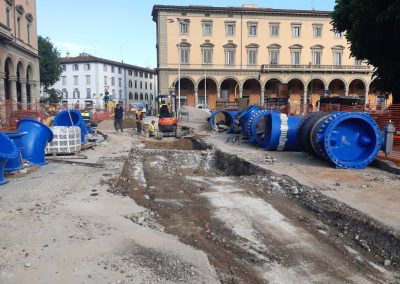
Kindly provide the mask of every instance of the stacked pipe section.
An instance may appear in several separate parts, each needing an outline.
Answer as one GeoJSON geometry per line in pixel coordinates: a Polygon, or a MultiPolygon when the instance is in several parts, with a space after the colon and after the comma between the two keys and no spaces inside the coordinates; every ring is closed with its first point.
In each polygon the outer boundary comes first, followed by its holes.
{"type": "Polygon", "coordinates": [[[276,150],[297,151],[301,150],[326,160],[330,163],[338,168],[345,168],[362,169],[369,165],[376,157],[382,145],[382,134],[378,126],[369,114],[365,113],[352,113],[336,112],[334,113],[313,113],[305,117],[288,117],[284,114],[272,113],[268,116],[265,133],[267,150],[276,150]]]}
{"type": "Polygon", "coordinates": [[[58,113],[53,122],[54,126],[76,126],[80,127],[81,131],[81,143],[84,144],[86,143],[86,136],[88,133],[87,129],[87,125],[82,116],[80,112],[76,110],[66,110],[59,113],[58,113]]]}
{"type": "Polygon", "coordinates": [[[17,148],[10,138],[5,135],[6,134],[0,133],[0,185],[2,185],[8,182],[4,175],[5,167],[6,164],[9,159],[13,159],[17,158],[18,154],[18,152],[17,148]]]}

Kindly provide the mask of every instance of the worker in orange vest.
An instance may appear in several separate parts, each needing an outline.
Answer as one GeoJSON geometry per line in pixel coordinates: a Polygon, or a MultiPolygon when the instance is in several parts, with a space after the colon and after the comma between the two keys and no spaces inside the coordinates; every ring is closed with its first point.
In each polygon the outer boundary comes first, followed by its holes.
{"type": "Polygon", "coordinates": [[[136,119],[137,133],[138,135],[141,134],[142,130],[143,118],[143,108],[140,107],[136,112],[135,115],[136,119]]]}

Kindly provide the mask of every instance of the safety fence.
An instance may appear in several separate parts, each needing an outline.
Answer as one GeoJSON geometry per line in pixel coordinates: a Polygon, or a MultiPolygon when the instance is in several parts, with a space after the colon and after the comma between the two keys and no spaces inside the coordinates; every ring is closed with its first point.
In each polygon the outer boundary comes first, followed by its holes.
{"type": "Polygon", "coordinates": [[[106,120],[111,119],[113,110],[111,107],[107,109],[99,109],[83,107],[75,104],[71,105],[61,104],[45,104],[37,102],[24,105],[21,103],[9,100],[0,101],[0,131],[10,131],[16,129],[17,121],[22,118],[32,118],[37,119],[45,123],[47,119],[55,115],[59,112],[64,110],[71,109],[78,110],[82,112],[88,112],[92,113],[94,121],[99,122],[106,120]]]}

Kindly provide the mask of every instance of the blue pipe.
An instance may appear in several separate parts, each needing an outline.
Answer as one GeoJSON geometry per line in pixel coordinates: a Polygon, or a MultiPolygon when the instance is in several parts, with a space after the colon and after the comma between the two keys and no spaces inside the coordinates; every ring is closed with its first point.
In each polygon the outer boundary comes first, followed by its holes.
{"type": "Polygon", "coordinates": [[[249,138],[251,135],[250,130],[251,129],[246,127],[248,120],[257,112],[261,110],[261,107],[257,105],[253,105],[246,108],[246,109],[239,113],[239,118],[240,124],[242,127],[242,134],[247,138],[249,138]]]}
{"type": "Polygon", "coordinates": [[[6,164],[5,167],[5,172],[14,172],[23,169],[22,152],[23,148],[22,137],[28,133],[26,132],[21,132],[23,133],[17,132],[5,132],[4,134],[11,139],[16,146],[17,148],[17,157],[13,159],[9,159],[6,164]]]}
{"type": "Polygon", "coordinates": [[[86,143],[87,127],[86,123],[83,118],[80,112],[76,110],[66,110],[57,114],[53,122],[54,126],[76,126],[80,127],[81,131],[81,143],[84,144],[86,143]]]}
{"type": "Polygon", "coordinates": [[[0,185],[2,185],[8,182],[4,175],[5,165],[7,161],[7,160],[16,158],[18,154],[17,152],[17,148],[10,138],[8,138],[5,134],[1,133],[0,134],[0,185]]]}
{"type": "Polygon", "coordinates": [[[265,146],[266,150],[273,151],[300,151],[302,150],[298,142],[297,133],[297,129],[301,122],[304,117],[296,116],[292,116],[288,117],[286,114],[280,113],[275,111],[268,113],[265,125],[265,146]]]}
{"type": "Polygon", "coordinates": [[[215,121],[216,116],[220,114],[220,115],[224,115],[223,116],[224,125],[228,126],[231,129],[235,122],[236,117],[238,114],[238,112],[236,111],[229,111],[223,110],[219,110],[213,112],[210,117],[209,123],[212,129],[213,129],[218,121],[215,121]]]}
{"type": "Polygon", "coordinates": [[[22,158],[26,159],[31,163],[35,165],[43,165],[47,164],[45,157],[45,148],[48,142],[51,142],[53,138],[53,134],[50,128],[37,120],[28,118],[25,118],[18,121],[17,126],[19,132],[27,132],[27,134],[21,137],[22,145],[23,146],[22,153],[22,158]]]}
{"type": "Polygon", "coordinates": [[[275,111],[269,110],[260,110],[258,111],[253,113],[251,117],[247,120],[246,125],[244,125],[245,131],[243,132],[250,133],[249,140],[250,143],[259,145],[261,147],[265,148],[266,144],[265,139],[265,125],[267,118],[270,113],[275,111]]]}
{"type": "Polygon", "coordinates": [[[338,168],[344,168],[363,169],[369,165],[375,159],[381,148],[383,137],[381,132],[378,126],[372,117],[367,113],[347,113],[335,112],[326,116],[316,123],[311,132],[310,139],[313,147],[318,156],[325,159],[338,168]]]}

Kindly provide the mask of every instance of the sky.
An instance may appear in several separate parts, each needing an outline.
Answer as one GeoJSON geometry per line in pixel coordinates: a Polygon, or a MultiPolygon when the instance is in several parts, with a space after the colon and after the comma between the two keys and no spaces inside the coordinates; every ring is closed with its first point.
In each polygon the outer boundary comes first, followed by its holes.
{"type": "Polygon", "coordinates": [[[333,11],[335,0],[243,0],[205,0],[201,1],[187,0],[161,0],[157,1],[147,0],[69,0],[65,1],[57,0],[37,0],[37,10],[38,34],[49,38],[60,52],[61,56],[65,56],[68,51],[72,57],[84,52],[107,59],[113,60],[144,67],[156,68],[156,26],[152,19],[151,14],[153,5],[208,5],[220,7],[232,6],[240,7],[245,3],[253,3],[263,8],[294,9],[309,9],[333,11]]]}

